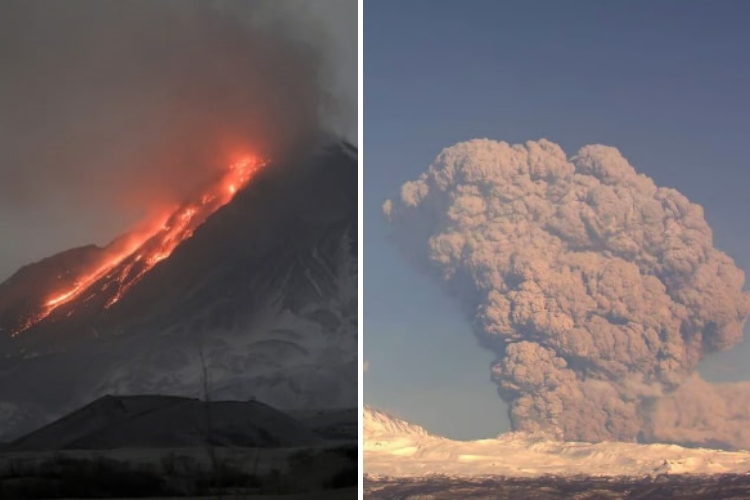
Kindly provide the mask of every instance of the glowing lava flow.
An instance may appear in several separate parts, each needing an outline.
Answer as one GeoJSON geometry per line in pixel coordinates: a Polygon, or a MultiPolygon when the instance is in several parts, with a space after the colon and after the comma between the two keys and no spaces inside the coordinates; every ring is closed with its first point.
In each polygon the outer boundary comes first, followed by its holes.
{"type": "Polygon", "coordinates": [[[87,291],[91,291],[82,302],[87,302],[98,296],[106,297],[104,308],[111,307],[156,264],[169,257],[182,242],[191,237],[194,231],[214,212],[231,201],[236,193],[246,186],[255,173],[267,163],[251,156],[231,165],[223,176],[192,200],[170,211],[141,231],[137,231],[115,241],[105,250],[106,258],[79,276],[69,288],[55,293],[44,302],[40,311],[25,320],[15,332],[14,336],[39,323],[63,306],[80,298],[87,291]]]}

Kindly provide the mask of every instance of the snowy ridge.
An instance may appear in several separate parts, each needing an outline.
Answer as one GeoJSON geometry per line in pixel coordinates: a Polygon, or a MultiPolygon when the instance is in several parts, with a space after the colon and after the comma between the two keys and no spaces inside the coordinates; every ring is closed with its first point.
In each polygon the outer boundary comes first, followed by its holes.
{"type": "Polygon", "coordinates": [[[609,442],[595,444],[557,441],[544,436],[521,433],[506,433],[495,438],[472,441],[455,441],[431,434],[422,428],[389,416],[382,412],[365,407],[363,418],[364,452],[364,470],[368,476],[422,477],[432,475],[461,476],[470,477],[495,475],[502,476],[576,475],[609,476],[647,476],[663,474],[693,474],[750,473],[750,452],[727,452],[718,450],[685,448],[674,445],[609,442]]]}
{"type": "Polygon", "coordinates": [[[365,406],[363,418],[363,431],[367,441],[364,446],[372,446],[375,441],[381,440],[385,443],[393,439],[404,440],[404,439],[425,440],[438,439],[421,427],[409,423],[405,421],[391,416],[384,412],[365,406]]]}

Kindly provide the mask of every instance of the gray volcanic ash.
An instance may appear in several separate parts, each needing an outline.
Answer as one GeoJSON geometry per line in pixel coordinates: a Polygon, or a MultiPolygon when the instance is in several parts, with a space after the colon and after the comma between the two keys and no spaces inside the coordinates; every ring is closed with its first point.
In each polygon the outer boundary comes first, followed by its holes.
{"type": "MultiPolygon", "coordinates": [[[[662,397],[678,389],[708,353],[732,347],[741,341],[743,326],[750,309],[750,296],[743,290],[744,274],[728,256],[715,248],[702,209],[675,190],[656,186],[652,180],[636,171],[616,149],[599,145],[585,146],[570,160],[558,145],[546,140],[518,145],[476,139],[447,148],[418,180],[404,184],[399,197],[385,202],[383,209],[393,228],[393,238],[412,262],[435,273],[448,291],[460,299],[483,345],[498,355],[491,371],[502,398],[510,404],[510,416],[514,430],[550,431],[568,440],[672,441],[714,443],[709,430],[691,431],[697,420],[689,416],[707,406],[673,397],[666,407],[662,397]],[[665,421],[677,426],[665,436],[665,421]],[[651,419],[659,414],[659,426],[651,419]]],[[[715,429],[725,446],[750,447],[746,434],[725,429],[746,424],[747,419],[720,421],[724,429],[715,429]]],[[[691,391],[691,399],[718,398],[733,391],[691,391]]]]}

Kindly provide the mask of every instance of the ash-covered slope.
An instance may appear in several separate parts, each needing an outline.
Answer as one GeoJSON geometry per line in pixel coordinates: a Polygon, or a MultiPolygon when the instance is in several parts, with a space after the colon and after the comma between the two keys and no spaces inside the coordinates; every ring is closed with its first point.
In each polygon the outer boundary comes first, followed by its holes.
{"type": "MultiPolygon", "coordinates": [[[[157,264],[111,308],[103,308],[96,300],[68,305],[65,313],[52,316],[12,339],[5,331],[0,346],[0,439],[14,438],[105,394],[164,394],[201,397],[204,363],[212,399],[257,399],[278,408],[325,408],[357,406],[357,151],[351,146],[341,142],[317,150],[314,154],[281,164],[271,163],[227,205],[219,209],[165,260],[157,264]]],[[[68,258],[55,257],[24,269],[0,287],[0,316],[33,299],[34,284],[43,283],[46,272],[54,280],[75,263],[75,252],[68,258]]]]}
{"type": "Polygon", "coordinates": [[[389,416],[382,412],[365,407],[363,416],[364,452],[364,473],[370,476],[419,477],[438,475],[462,477],[490,476],[529,477],[548,475],[625,476],[650,476],[662,474],[698,474],[747,473],[750,469],[750,452],[735,452],[657,444],[648,445],[616,442],[590,443],[558,441],[545,434],[519,432],[502,434],[496,438],[473,441],[455,441],[431,434],[419,427],[389,416]]]}

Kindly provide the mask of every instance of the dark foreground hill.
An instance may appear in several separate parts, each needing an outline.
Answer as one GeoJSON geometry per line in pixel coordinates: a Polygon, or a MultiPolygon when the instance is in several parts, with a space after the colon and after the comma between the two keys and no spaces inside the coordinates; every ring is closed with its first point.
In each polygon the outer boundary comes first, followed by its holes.
{"type": "Polygon", "coordinates": [[[234,401],[210,402],[178,397],[150,396],[107,396],[97,400],[81,409],[15,441],[5,449],[10,452],[64,450],[98,450],[132,448],[176,448],[201,446],[207,443],[216,446],[232,446],[252,448],[297,447],[320,444],[323,440],[293,418],[260,402],[244,402],[234,401]]]}
{"type": "Polygon", "coordinates": [[[331,428],[356,429],[356,410],[328,410],[309,412],[308,416],[324,417],[324,424],[314,418],[299,419],[257,401],[232,401],[204,402],[194,399],[164,396],[106,396],[0,449],[0,500],[69,498],[204,497],[228,496],[241,499],[253,495],[312,494],[311,498],[356,498],[358,446],[355,433],[353,439],[343,439],[339,433],[332,440],[322,436],[331,428]]]}

